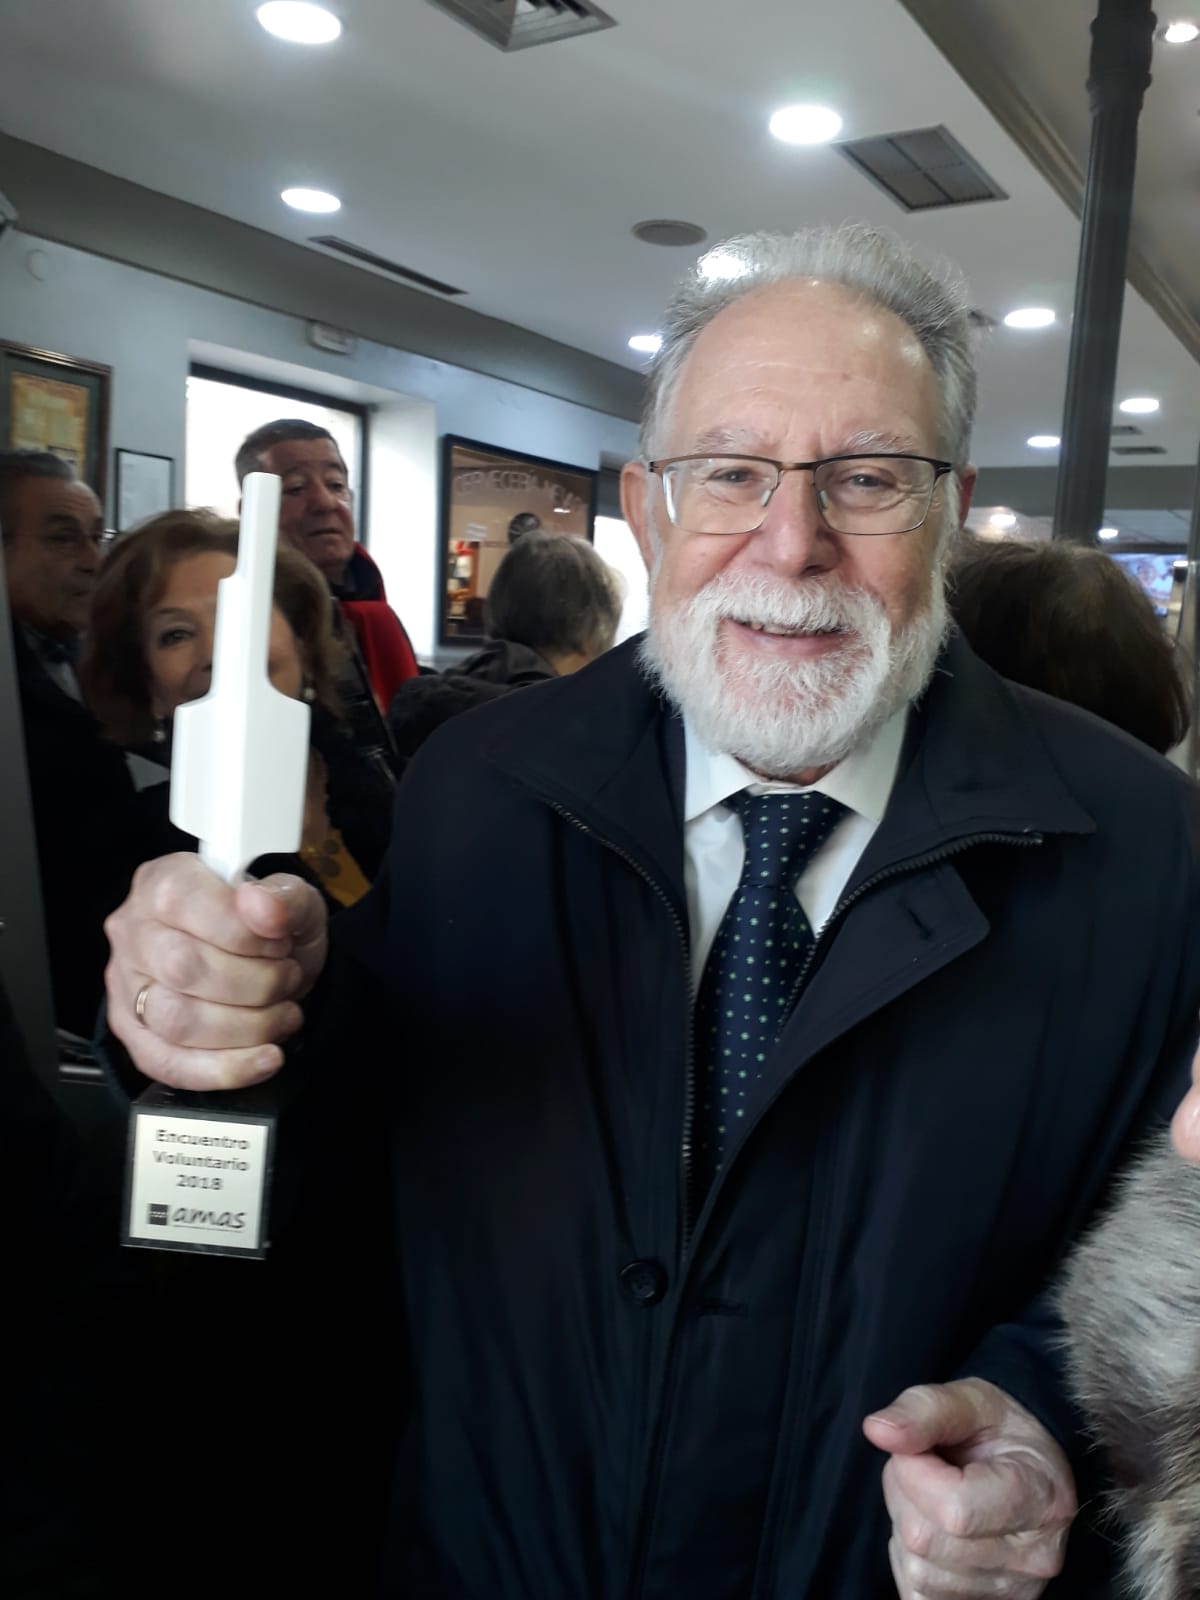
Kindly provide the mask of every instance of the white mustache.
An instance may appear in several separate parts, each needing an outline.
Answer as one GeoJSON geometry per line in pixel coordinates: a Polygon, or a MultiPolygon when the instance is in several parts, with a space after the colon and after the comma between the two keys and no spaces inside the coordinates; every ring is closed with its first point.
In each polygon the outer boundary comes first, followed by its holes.
{"type": "Polygon", "coordinates": [[[864,590],[852,588],[837,579],[825,579],[800,586],[766,579],[725,576],[717,577],[696,596],[691,608],[714,622],[727,619],[753,626],[762,626],[802,633],[833,632],[860,633],[884,611],[880,602],[864,590]]]}

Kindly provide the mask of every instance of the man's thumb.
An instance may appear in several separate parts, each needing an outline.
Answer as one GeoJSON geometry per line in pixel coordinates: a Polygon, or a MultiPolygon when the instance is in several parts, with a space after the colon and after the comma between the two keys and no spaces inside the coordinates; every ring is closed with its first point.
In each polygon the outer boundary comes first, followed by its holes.
{"type": "Polygon", "coordinates": [[[275,874],[261,880],[251,880],[238,888],[238,909],[247,925],[254,932],[267,939],[289,940],[302,946],[323,932],[325,923],[324,905],[319,894],[301,878],[287,874],[275,874]]]}
{"type": "Polygon", "coordinates": [[[982,1429],[1000,1422],[995,1400],[1003,1410],[1003,1397],[989,1385],[968,1379],[942,1385],[922,1385],[907,1389],[886,1408],[867,1417],[863,1424],[865,1436],[878,1448],[892,1454],[913,1455],[926,1453],[941,1447],[966,1443],[982,1429]]]}

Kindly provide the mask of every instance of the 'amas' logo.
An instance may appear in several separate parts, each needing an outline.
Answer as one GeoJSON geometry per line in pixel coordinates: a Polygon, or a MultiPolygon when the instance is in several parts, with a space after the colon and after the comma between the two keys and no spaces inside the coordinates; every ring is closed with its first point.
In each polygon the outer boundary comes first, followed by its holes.
{"type": "Polygon", "coordinates": [[[175,1224],[186,1227],[236,1231],[241,1230],[244,1226],[244,1212],[233,1213],[228,1211],[220,1213],[180,1206],[176,1208],[170,1220],[175,1224]]]}

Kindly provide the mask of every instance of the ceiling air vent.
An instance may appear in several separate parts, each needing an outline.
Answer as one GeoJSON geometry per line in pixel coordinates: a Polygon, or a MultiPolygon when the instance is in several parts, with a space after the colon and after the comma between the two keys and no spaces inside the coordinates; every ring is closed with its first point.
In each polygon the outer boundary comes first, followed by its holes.
{"type": "Polygon", "coordinates": [[[838,143],[836,147],[873,182],[891,196],[905,210],[911,212],[1009,198],[945,127],[940,126],[838,143]]]}
{"type": "Polygon", "coordinates": [[[1158,455],[1167,453],[1166,447],[1159,445],[1113,445],[1112,454],[1129,457],[1136,456],[1147,456],[1158,455]]]}
{"type": "Polygon", "coordinates": [[[634,225],[631,231],[634,236],[642,242],[665,247],[694,247],[704,242],[707,237],[706,231],[698,225],[683,221],[664,219],[650,219],[634,225]]]}
{"type": "Polygon", "coordinates": [[[311,237],[310,242],[393,277],[443,295],[456,296],[463,294],[464,290],[398,264],[335,236],[324,235],[311,237]]]}
{"type": "Polygon", "coordinates": [[[511,51],[605,29],[616,25],[616,20],[589,0],[428,0],[432,5],[466,26],[502,50],[511,51]]]}
{"type": "Polygon", "coordinates": [[[1111,429],[1111,433],[1113,437],[1125,437],[1138,436],[1142,433],[1141,429],[1134,425],[1126,424],[1114,424],[1111,429]]]}

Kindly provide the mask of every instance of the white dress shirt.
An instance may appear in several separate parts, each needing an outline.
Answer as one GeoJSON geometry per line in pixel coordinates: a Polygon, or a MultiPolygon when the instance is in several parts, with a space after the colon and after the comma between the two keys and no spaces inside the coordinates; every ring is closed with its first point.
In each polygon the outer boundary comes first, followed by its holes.
{"type": "MultiPolygon", "coordinates": [[[[699,739],[685,715],[685,877],[691,938],[693,995],[698,988],[703,969],[722,918],[740,879],[744,858],[744,841],[740,818],[722,802],[746,788],[752,793],[803,792],[802,786],[763,781],[731,755],[710,750],[699,739]]],[[[907,708],[897,712],[870,740],[809,788],[839,801],[848,810],[797,880],[795,894],[815,933],[827,922],[884,814],[896,776],[907,719],[907,708]]]]}

